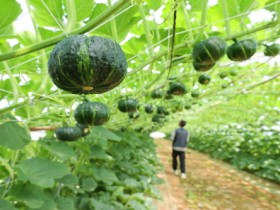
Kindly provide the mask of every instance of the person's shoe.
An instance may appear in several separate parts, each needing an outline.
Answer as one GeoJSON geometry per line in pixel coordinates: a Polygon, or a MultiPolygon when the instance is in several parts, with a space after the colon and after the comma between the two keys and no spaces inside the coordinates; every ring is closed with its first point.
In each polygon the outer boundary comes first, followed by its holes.
{"type": "Polygon", "coordinates": [[[181,176],[182,179],[186,179],[186,174],[184,173],[182,173],[181,176]]]}
{"type": "Polygon", "coordinates": [[[179,175],[179,171],[177,170],[173,170],[173,175],[174,173],[177,177],[179,175]]]}

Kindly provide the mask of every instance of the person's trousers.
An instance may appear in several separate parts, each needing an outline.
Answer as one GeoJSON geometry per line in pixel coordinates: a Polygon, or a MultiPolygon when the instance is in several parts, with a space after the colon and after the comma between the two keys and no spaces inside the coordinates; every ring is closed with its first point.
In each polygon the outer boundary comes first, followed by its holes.
{"type": "Polygon", "coordinates": [[[173,170],[177,170],[178,165],[177,158],[179,156],[180,165],[180,169],[181,173],[185,173],[185,152],[173,150],[172,153],[172,160],[173,158],[172,164],[173,170]]]}

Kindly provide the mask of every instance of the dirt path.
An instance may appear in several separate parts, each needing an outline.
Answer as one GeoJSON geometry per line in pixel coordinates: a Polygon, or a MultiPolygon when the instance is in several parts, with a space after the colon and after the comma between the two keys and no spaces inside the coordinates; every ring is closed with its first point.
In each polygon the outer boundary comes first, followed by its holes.
{"type": "Polygon", "coordinates": [[[163,165],[163,169],[158,176],[163,179],[164,183],[159,186],[159,188],[162,194],[162,200],[156,201],[157,210],[280,210],[280,186],[271,183],[258,178],[247,173],[238,171],[230,166],[219,161],[214,160],[200,153],[188,149],[186,156],[187,179],[183,180],[173,174],[171,168],[170,141],[162,139],[156,139],[155,141],[157,145],[157,154],[163,165]]]}

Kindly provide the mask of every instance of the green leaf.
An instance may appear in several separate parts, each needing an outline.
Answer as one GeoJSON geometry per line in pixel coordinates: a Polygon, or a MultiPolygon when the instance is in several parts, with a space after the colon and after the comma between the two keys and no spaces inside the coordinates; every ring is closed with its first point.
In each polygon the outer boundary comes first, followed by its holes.
{"type": "Polygon", "coordinates": [[[34,184],[43,187],[52,187],[54,184],[54,179],[63,177],[64,176],[68,173],[69,173],[69,168],[68,170],[67,166],[62,163],[56,162],[41,158],[31,158],[20,163],[17,168],[18,174],[18,178],[23,181],[29,181],[34,184]]]}
{"type": "Polygon", "coordinates": [[[6,200],[0,199],[0,205],[1,209],[6,210],[17,210],[10,202],[6,200]]]}
{"type": "Polygon", "coordinates": [[[90,17],[91,14],[93,10],[94,6],[94,1],[90,0],[75,0],[76,11],[77,15],[77,20],[80,21],[85,19],[86,18],[90,17]]]}
{"type": "Polygon", "coordinates": [[[2,124],[0,124],[0,137],[1,135],[0,141],[0,145],[6,147],[10,149],[17,150],[22,149],[26,146],[25,145],[29,143],[31,139],[30,135],[25,128],[21,126],[15,121],[9,121],[2,124]]]}
{"type": "Polygon", "coordinates": [[[72,174],[68,174],[64,176],[63,177],[56,180],[57,181],[63,184],[68,187],[76,187],[74,186],[78,185],[79,180],[78,180],[77,176],[76,176],[72,174]]]}
{"type": "Polygon", "coordinates": [[[73,199],[68,197],[64,198],[65,197],[59,197],[57,202],[57,206],[59,210],[76,210],[75,205],[73,199]]]}
{"type": "Polygon", "coordinates": [[[74,150],[64,142],[56,142],[46,143],[42,141],[39,143],[41,143],[44,149],[45,149],[53,155],[61,159],[62,160],[74,159],[75,161],[77,158],[77,156],[74,150]]]}
{"type": "Polygon", "coordinates": [[[1,19],[0,25],[0,29],[1,29],[10,24],[17,18],[22,11],[19,3],[15,0],[10,0],[8,1],[4,0],[0,0],[0,5],[2,5],[0,8],[0,21],[1,19]]]}
{"type": "Polygon", "coordinates": [[[97,138],[107,140],[119,141],[122,139],[114,133],[101,126],[96,126],[91,129],[91,134],[90,134],[93,138],[97,138]]]}
{"type": "Polygon", "coordinates": [[[93,158],[102,159],[108,159],[109,155],[107,155],[105,151],[101,147],[94,145],[95,146],[91,146],[91,155],[93,158]]]}
{"type": "Polygon", "coordinates": [[[101,201],[91,198],[90,200],[90,204],[94,209],[103,210],[112,210],[116,209],[112,206],[101,201]]]}
{"type": "Polygon", "coordinates": [[[12,196],[16,198],[16,200],[24,202],[26,205],[32,208],[38,208],[42,206],[44,202],[45,195],[42,189],[42,188],[39,187],[28,183],[28,184],[19,183],[15,185],[14,185],[11,190],[10,193],[12,196]]]}
{"type": "Polygon", "coordinates": [[[63,27],[63,17],[64,13],[62,7],[62,1],[45,0],[43,1],[33,0],[29,0],[30,4],[34,7],[33,12],[33,13],[36,23],[43,27],[48,26],[50,26],[61,29],[60,25],[61,26],[63,27]]]}
{"type": "Polygon", "coordinates": [[[88,192],[94,191],[97,187],[97,182],[92,178],[84,178],[82,181],[82,188],[86,191],[90,191],[88,192]]]}
{"type": "Polygon", "coordinates": [[[112,183],[118,181],[118,177],[117,179],[115,172],[113,170],[103,167],[94,167],[93,170],[93,174],[94,178],[98,181],[101,181],[109,185],[110,185],[114,184],[112,183]]]}

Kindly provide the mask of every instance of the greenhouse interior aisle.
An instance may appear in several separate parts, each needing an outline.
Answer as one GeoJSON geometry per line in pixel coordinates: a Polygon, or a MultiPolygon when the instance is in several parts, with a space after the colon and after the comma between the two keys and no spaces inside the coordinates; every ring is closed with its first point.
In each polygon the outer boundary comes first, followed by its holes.
{"type": "Polygon", "coordinates": [[[211,159],[207,156],[189,149],[186,154],[187,178],[183,180],[173,174],[171,168],[171,156],[170,150],[171,146],[170,141],[163,139],[155,139],[155,143],[157,144],[157,154],[163,166],[163,170],[158,175],[164,182],[158,187],[162,195],[162,199],[155,201],[158,210],[213,210],[280,210],[280,186],[263,180],[245,172],[241,172],[226,164],[216,160],[211,159]]]}

